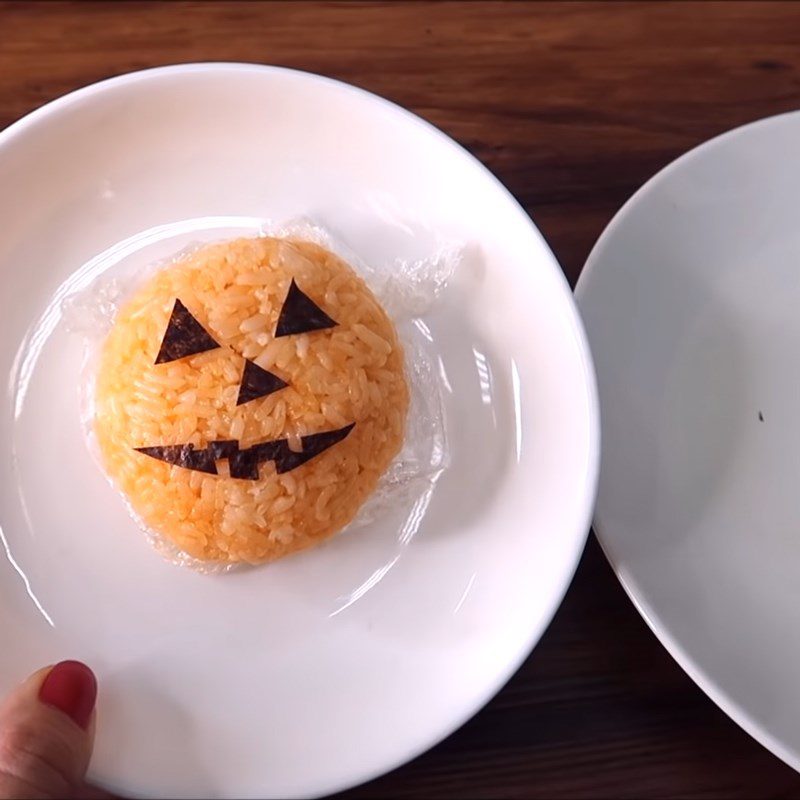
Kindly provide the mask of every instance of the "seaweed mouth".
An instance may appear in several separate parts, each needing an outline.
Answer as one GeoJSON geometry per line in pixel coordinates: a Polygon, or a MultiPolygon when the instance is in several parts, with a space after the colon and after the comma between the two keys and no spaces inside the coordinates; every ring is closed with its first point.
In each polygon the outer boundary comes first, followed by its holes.
{"type": "Polygon", "coordinates": [[[342,428],[308,435],[301,437],[302,451],[296,452],[290,449],[288,439],[284,438],[259,443],[241,450],[237,440],[220,440],[209,442],[205,448],[198,449],[192,444],[167,445],[133,448],[138,452],[155,459],[187,469],[218,475],[216,461],[228,459],[230,478],[249,480],[258,480],[260,463],[275,461],[276,473],[281,474],[297,468],[346,438],[356,425],[352,423],[342,428]]]}

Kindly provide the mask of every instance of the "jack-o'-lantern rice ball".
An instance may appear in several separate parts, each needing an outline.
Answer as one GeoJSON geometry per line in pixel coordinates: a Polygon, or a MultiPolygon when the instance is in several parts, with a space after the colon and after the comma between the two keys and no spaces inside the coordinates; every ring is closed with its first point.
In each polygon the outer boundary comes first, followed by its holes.
{"type": "Polygon", "coordinates": [[[120,310],[102,350],[96,381],[95,432],[106,469],[143,523],[193,558],[213,562],[266,562],[313,545],[339,531],[352,519],[402,445],[409,398],[401,346],[391,320],[361,278],[340,258],[318,245],[304,241],[262,237],[206,245],[155,274],[120,310]]]}

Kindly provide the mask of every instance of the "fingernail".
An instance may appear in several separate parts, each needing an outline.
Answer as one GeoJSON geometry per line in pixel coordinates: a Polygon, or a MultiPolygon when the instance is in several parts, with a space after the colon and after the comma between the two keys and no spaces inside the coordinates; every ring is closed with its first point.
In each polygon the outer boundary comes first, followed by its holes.
{"type": "Polygon", "coordinates": [[[54,666],[45,678],[39,692],[39,701],[58,709],[68,715],[76,724],[85,729],[89,723],[95,704],[97,692],[97,682],[94,674],[89,667],[79,661],[62,661],[54,666]]]}

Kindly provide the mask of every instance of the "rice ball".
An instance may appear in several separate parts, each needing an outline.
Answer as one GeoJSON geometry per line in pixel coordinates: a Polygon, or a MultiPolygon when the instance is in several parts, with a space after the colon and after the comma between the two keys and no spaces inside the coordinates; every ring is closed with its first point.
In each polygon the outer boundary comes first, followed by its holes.
{"type": "Polygon", "coordinates": [[[409,396],[402,349],[393,324],[371,291],[349,265],[319,245],[305,241],[263,237],[208,244],[155,274],[119,311],[101,352],[96,381],[94,429],[105,468],[144,526],[196,560],[223,563],[263,563],[318,544],[350,522],[402,446],[409,396]]]}

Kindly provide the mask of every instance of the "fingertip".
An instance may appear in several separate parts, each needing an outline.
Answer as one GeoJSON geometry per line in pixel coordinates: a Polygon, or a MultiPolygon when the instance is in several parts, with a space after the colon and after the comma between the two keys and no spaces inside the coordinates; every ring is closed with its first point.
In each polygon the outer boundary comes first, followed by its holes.
{"type": "Polygon", "coordinates": [[[46,674],[41,684],[38,695],[39,701],[63,712],[84,730],[88,729],[92,718],[97,696],[97,680],[92,670],[82,662],[74,660],[65,660],[54,665],[46,674]]]}

